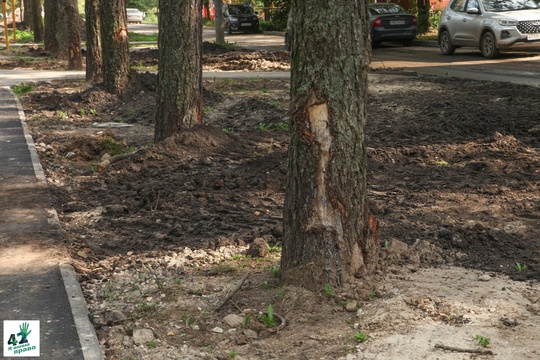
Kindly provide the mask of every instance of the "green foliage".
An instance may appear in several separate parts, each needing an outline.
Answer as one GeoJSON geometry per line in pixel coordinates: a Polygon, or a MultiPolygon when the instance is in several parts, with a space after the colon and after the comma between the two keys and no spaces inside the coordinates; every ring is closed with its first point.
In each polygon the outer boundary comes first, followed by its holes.
{"type": "Polygon", "coordinates": [[[95,109],[90,109],[90,113],[92,116],[96,116],[97,114],[97,110],[95,109]]]}
{"type": "Polygon", "coordinates": [[[334,294],[333,290],[330,284],[326,284],[324,290],[324,296],[327,298],[331,298],[334,294]]]}
{"type": "MultiPolygon", "coordinates": [[[[16,36],[17,38],[16,43],[19,44],[34,43],[34,35],[32,31],[28,30],[22,30],[16,29],[16,36]]],[[[8,36],[11,42],[13,43],[13,30],[8,30],[8,36]]],[[[2,28],[1,34],[3,39],[5,35],[4,31],[2,28]]]]}
{"type": "Polygon", "coordinates": [[[130,32],[128,32],[129,40],[131,42],[136,42],[134,41],[143,42],[157,42],[158,40],[158,34],[145,34],[130,32]]]}
{"type": "Polygon", "coordinates": [[[249,329],[251,321],[251,317],[250,315],[246,315],[243,320],[243,325],[241,326],[245,329],[249,329]]]}
{"type": "Polygon", "coordinates": [[[487,347],[490,343],[490,338],[485,337],[477,334],[475,338],[479,345],[483,347],[487,347]]]}
{"type": "Polygon", "coordinates": [[[516,262],[516,269],[520,272],[522,272],[526,270],[527,266],[525,263],[522,264],[518,262],[516,262]]]}
{"type": "Polygon", "coordinates": [[[230,359],[234,359],[238,354],[238,352],[234,350],[230,350],[232,351],[229,351],[228,355],[230,359]]]}
{"type": "Polygon", "coordinates": [[[20,96],[24,95],[29,92],[33,90],[33,87],[30,85],[23,83],[22,83],[18,85],[13,85],[11,88],[14,93],[18,96],[20,96]]]}
{"type": "Polygon", "coordinates": [[[60,117],[63,120],[67,118],[67,113],[66,111],[58,110],[57,113],[60,117]]]}
{"type": "Polygon", "coordinates": [[[275,318],[274,315],[274,311],[272,306],[271,303],[268,307],[267,312],[268,313],[259,315],[259,320],[260,320],[269,328],[273,328],[276,324],[275,318]]]}
{"type": "Polygon", "coordinates": [[[280,275],[281,270],[280,266],[273,266],[270,271],[271,271],[272,275],[275,277],[279,277],[280,275]]]}
{"type": "Polygon", "coordinates": [[[285,31],[286,29],[286,22],[284,23],[280,21],[281,22],[265,21],[263,20],[259,22],[259,29],[262,31],[285,31]]]}
{"type": "Polygon", "coordinates": [[[148,342],[147,343],[148,347],[152,349],[156,348],[157,344],[158,344],[156,340],[152,340],[148,342]]]}
{"type": "Polygon", "coordinates": [[[363,332],[359,332],[355,334],[354,333],[353,337],[356,341],[360,343],[365,342],[368,338],[367,334],[366,334],[363,332]]]}
{"type": "Polygon", "coordinates": [[[280,243],[277,243],[277,244],[273,246],[267,245],[267,246],[269,253],[280,252],[281,252],[282,249],[280,243]]]}
{"type": "Polygon", "coordinates": [[[156,305],[154,304],[150,304],[146,302],[141,302],[135,306],[135,312],[137,317],[152,317],[156,315],[157,314],[156,305]]]}
{"type": "Polygon", "coordinates": [[[375,298],[373,297],[378,297],[379,295],[377,291],[376,290],[372,290],[369,295],[370,297],[375,298]]]}

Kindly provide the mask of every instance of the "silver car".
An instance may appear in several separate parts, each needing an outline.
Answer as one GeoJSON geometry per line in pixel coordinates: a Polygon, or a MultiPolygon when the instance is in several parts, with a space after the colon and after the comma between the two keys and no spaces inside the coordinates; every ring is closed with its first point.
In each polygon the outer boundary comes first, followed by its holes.
{"type": "Polygon", "coordinates": [[[490,59],[499,56],[501,50],[511,49],[521,47],[535,47],[540,49],[540,7],[536,0],[451,0],[441,16],[438,32],[438,41],[442,55],[452,55],[456,49],[462,46],[478,46],[484,57],[490,59]]]}

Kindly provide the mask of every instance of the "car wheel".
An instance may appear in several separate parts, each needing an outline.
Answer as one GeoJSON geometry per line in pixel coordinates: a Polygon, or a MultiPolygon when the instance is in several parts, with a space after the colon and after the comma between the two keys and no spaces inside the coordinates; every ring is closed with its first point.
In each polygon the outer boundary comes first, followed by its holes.
{"type": "Polygon", "coordinates": [[[413,44],[413,40],[406,40],[401,43],[405,46],[411,46],[413,44]]]}
{"type": "Polygon", "coordinates": [[[498,57],[500,54],[499,48],[498,50],[496,46],[496,41],[495,37],[492,32],[488,31],[482,37],[480,47],[483,56],[488,59],[492,59],[498,57]]]}
{"type": "Polygon", "coordinates": [[[439,36],[439,40],[440,50],[443,55],[451,55],[455,53],[456,47],[452,44],[449,32],[445,30],[444,29],[439,36]]]}
{"type": "Polygon", "coordinates": [[[226,29],[227,31],[227,33],[228,35],[232,35],[233,33],[231,28],[229,24],[228,24],[226,29]]]}

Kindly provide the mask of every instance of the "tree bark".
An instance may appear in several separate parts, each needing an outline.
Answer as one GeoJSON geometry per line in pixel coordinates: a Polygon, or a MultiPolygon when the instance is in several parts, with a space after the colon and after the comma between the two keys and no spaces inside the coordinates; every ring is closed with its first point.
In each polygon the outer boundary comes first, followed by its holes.
{"type": "Polygon", "coordinates": [[[86,44],[86,81],[93,83],[98,83],[102,81],[102,64],[103,60],[102,56],[100,20],[99,9],[99,0],[85,0],[86,26],[87,39],[86,44]]]}
{"type": "Polygon", "coordinates": [[[202,35],[201,0],[159,0],[159,37],[158,41],[159,53],[159,63],[157,95],[157,109],[155,129],[155,143],[159,142],[180,131],[202,122],[202,35]]]}
{"type": "Polygon", "coordinates": [[[367,89],[367,71],[369,64],[369,22],[367,12],[367,2],[342,0],[293,0],[292,4],[295,15],[291,83],[291,106],[290,139],[284,214],[284,235],[282,257],[282,279],[285,283],[303,286],[314,291],[321,291],[327,283],[338,288],[351,279],[373,271],[376,267],[379,245],[377,220],[369,217],[367,199],[365,134],[367,89]]]}
{"type": "Polygon", "coordinates": [[[32,17],[32,24],[31,28],[34,33],[34,42],[42,42],[44,39],[44,27],[42,13],[42,8],[40,0],[32,0],[32,11],[31,9],[32,17]]]}
{"type": "Polygon", "coordinates": [[[33,0],[23,0],[23,18],[25,26],[31,30],[33,30],[33,18],[32,9],[33,5],[32,4],[33,0]]]}
{"type": "Polygon", "coordinates": [[[224,27],[223,8],[223,1],[221,0],[214,0],[215,12],[215,22],[214,20],[215,25],[216,43],[222,45],[226,44],[225,43],[224,27]]]}
{"type": "Polygon", "coordinates": [[[80,32],[80,18],[78,10],[77,0],[58,0],[58,20],[56,37],[57,35],[58,50],[57,55],[59,59],[68,60],[68,69],[73,70],[82,70],[82,58],[80,32]]]}
{"type": "Polygon", "coordinates": [[[53,54],[58,55],[59,50],[59,46],[57,38],[58,13],[59,11],[58,0],[44,0],[44,10],[45,14],[44,23],[44,43],[45,49],[49,51],[53,54]]]}
{"type": "Polygon", "coordinates": [[[127,19],[124,0],[101,0],[100,4],[101,13],[101,38],[103,62],[103,83],[106,90],[112,93],[121,94],[126,90],[129,80],[130,65],[129,50],[129,43],[127,25],[127,19]]]}

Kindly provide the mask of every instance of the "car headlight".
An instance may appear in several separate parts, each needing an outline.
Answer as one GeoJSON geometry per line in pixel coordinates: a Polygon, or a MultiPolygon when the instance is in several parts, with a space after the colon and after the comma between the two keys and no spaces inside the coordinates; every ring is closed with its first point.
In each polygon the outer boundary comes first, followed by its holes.
{"type": "Polygon", "coordinates": [[[512,19],[498,19],[498,23],[502,26],[517,26],[519,22],[518,20],[512,19]]]}
{"type": "Polygon", "coordinates": [[[236,17],[229,17],[229,20],[232,21],[238,21],[238,18],[236,17]]]}

